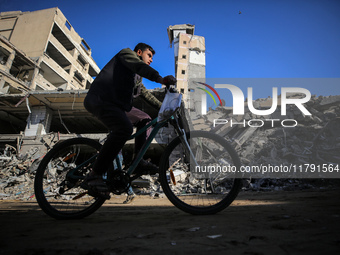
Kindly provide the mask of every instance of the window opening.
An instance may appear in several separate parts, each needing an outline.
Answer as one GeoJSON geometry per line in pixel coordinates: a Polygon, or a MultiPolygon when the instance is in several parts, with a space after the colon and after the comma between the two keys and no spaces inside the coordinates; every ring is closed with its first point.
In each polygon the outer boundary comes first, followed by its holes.
{"type": "Polygon", "coordinates": [[[65,25],[69,30],[71,30],[71,26],[72,27],[70,23],[66,20],[65,25]]]}

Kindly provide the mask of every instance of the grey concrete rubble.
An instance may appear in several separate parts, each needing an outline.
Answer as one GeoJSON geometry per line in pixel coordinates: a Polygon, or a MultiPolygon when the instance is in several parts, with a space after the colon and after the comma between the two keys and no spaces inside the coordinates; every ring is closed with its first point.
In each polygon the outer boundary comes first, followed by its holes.
{"type": "MultiPolygon", "coordinates": [[[[281,116],[279,109],[270,116],[256,116],[247,110],[244,116],[233,116],[229,107],[219,107],[215,110],[211,110],[205,115],[191,121],[194,129],[211,130],[231,141],[239,154],[243,165],[278,164],[296,164],[313,163],[317,164],[333,162],[340,165],[340,96],[323,97],[314,97],[306,104],[306,108],[311,112],[313,116],[303,116],[301,111],[292,107],[287,110],[287,116],[281,116]],[[269,122],[265,122],[263,126],[250,126],[239,124],[232,127],[226,124],[213,127],[214,118],[230,120],[234,119],[241,124],[243,119],[247,120],[286,119],[295,119],[298,123],[296,127],[282,127],[279,120],[273,125],[269,122]]],[[[33,185],[35,172],[42,155],[33,149],[27,151],[23,154],[18,154],[15,147],[7,144],[0,152],[0,200],[11,199],[29,200],[34,199],[33,185]]],[[[254,179],[245,179],[244,184],[244,190],[278,190],[290,190],[326,187],[330,185],[339,185],[336,180],[322,179],[301,179],[295,178],[287,179],[258,178],[254,179]]],[[[132,183],[134,189],[137,194],[146,195],[156,198],[164,196],[158,180],[158,174],[143,176],[132,183]]],[[[174,169],[176,180],[180,184],[184,173],[178,169],[174,169]]],[[[258,102],[269,103],[264,100],[258,102]]],[[[187,189],[194,189],[194,187],[187,187],[187,189]]]]}
{"type": "Polygon", "coordinates": [[[5,199],[21,199],[26,200],[34,198],[34,192],[33,185],[34,181],[35,171],[38,165],[38,160],[34,157],[35,153],[34,151],[30,151],[22,157],[17,157],[16,149],[13,146],[7,145],[6,146],[2,153],[0,153],[0,200],[5,199]]]}
{"type": "MultiPolygon", "coordinates": [[[[292,105],[287,108],[287,116],[282,116],[280,112],[280,108],[269,116],[257,116],[249,111],[245,111],[245,116],[238,116],[232,115],[230,107],[219,107],[214,111],[210,111],[201,119],[204,119],[204,125],[211,127],[211,130],[231,141],[239,154],[243,165],[252,166],[258,166],[262,164],[281,165],[288,165],[292,164],[298,166],[306,164],[338,164],[340,168],[340,96],[317,97],[313,96],[311,100],[305,104],[306,108],[311,112],[312,116],[304,116],[298,108],[292,105]],[[280,124],[286,119],[291,119],[296,120],[297,124],[295,127],[285,127],[280,124]],[[228,120],[228,124],[212,126],[217,116],[223,116],[218,119],[228,120]],[[237,125],[231,126],[229,121],[233,119],[237,125]],[[275,119],[275,121],[267,121],[275,119]]],[[[298,179],[272,179],[258,178],[251,180],[247,180],[245,184],[245,188],[253,190],[289,190],[299,188],[310,188],[316,185],[326,185],[326,181],[298,179]]],[[[271,106],[271,98],[256,100],[254,105],[267,105],[271,106]]],[[[199,129],[203,122],[196,120],[191,123],[201,123],[198,125],[194,125],[194,129],[199,129]]],[[[327,183],[334,183],[334,180],[328,180],[327,183]]]]}

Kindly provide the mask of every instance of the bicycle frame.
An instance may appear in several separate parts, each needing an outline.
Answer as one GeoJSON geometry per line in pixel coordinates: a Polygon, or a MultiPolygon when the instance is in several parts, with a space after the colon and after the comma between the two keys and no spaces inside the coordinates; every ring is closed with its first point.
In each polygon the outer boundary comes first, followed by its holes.
{"type": "MultiPolygon", "coordinates": [[[[143,146],[133,162],[133,164],[129,167],[128,174],[132,174],[134,170],[137,166],[149,147],[152,141],[155,137],[159,130],[160,129],[165,126],[168,120],[165,121],[160,123],[157,122],[158,118],[155,118],[149,123],[137,132],[131,135],[128,140],[131,140],[140,135],[153,125],[155,125],[150,135],[143,146]]],[[[86,165],[90,162],[94,162],[98,156],[98,154],[96,154],[73,169],[66,175],[71,178],[79,178],[78,176],[74,175],[74,172],[86,165]]],[[[118,170],[122,170],[122,165],[120,161],[118,154],[115,159],[116,164],[118,170]]]]}
{"type": "MultiPolygon", "coordinates": [[[[154,125],[153,129],[148,138],[138,153],[127,171],[130,176],[134,171],[145,154],[150,146],[152,141],[156,136],[160,129],[164,127],[168,123],[172,125],[175,129],[175,131],[180,138],[186,149],[188,154],[195,165],[198,165],[188,143],[184,130],[180,128],[178,121],[181,117],[179,114],[179,108],[177,108],[170,117],[166,119],[159,123],[157,117],[137,132],[131,135],[128,140],[132,140],[143,133],[147,131],[147,129],[154,125]]],[[[74,175],[74,171],[75,172],[82,167],[92,161],[94,162],[98,155],[98,154],[92,157],[75,168],[68,173],[68,177],[75,178],[79,178],[79,176],[74,175]]],[[[118,154],[115,159],[116,165],[118,170],[122,170],[122,165],[120,161],[118,154]]]]}
{"type": "MultiPolygon", "coordinates": [[[[128,169],[127,173],[131,175],[134,171],[145,154],[151,144],[152,141],[156,136],[160,129],[164,127],[167,123],[169,123],[174,127],[176,132],[178,136],[182,137],[185,136],[185,132],[179,127],[178,118],[180,117],[173,117],[178,114],[179,110],[179,108],[174,111],[174,112],[169,118],[161,122],[158,122],[158,118],[153,119],[152,121],[137,132],[131,136],[128,140],[134,139],[136,137],[144,132],[150,127],[154,125],[153,129],[148,138],[136,156],[136,157],[133,161],[132,165],[128,169]]],[[[117,155],[116,159],[116,163],[119,170],[123,170],[119,160],[118,155],[117,155]]],[[[185,137],[183,140],[184,140],[189,148],[189,154],[193,156],[187,141],[185,137]]]]}
{"type": "MultiPolygon", "coordinates": [[[[148,138],[136,156],[136,157],[133,161],[132,165],[128,169],[127,173],[131,175],[145,154],[147,150],[151,144],[152,141],[156,136],[159,130],[163,127],[164,127],[167,122],[168,121],[160,122],[162,123],[157,122],[158,118],[155,118],[148,124],[141,129],[130,137],[128,140],[131,140],[145,132],[146,132],[147,129],[153,125],[155,125],[153,129],[148,138]]],[[[118,170],[122,170],[122,168],[118,155],[117,155],[115,160],[118,168],[118,170]]]]}

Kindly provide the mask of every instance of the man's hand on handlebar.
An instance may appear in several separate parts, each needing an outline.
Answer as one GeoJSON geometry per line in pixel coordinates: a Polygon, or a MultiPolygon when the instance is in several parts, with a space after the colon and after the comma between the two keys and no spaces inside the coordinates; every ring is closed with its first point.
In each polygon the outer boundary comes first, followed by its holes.
{"type": "Polygon", "coordinates": [[[164,78],[160,77],[158,78],[157,82],[163,84],[168,88],[171,86],[169,85],[175,85],[177,81],[175,77],[171,75],[167,75],[169,76],[165,76],[164,78]]]}

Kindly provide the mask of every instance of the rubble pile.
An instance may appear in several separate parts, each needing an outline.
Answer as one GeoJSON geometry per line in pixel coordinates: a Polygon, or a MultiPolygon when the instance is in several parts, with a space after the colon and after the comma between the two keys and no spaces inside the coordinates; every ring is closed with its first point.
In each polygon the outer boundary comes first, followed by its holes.
{"type": "Polygon", "coordinates": [[[35,152],[31,151],[27,152],[24,156],[18,157],[16,152],[16,148],[10,145],[6,145],[4,150],[0,154],[0,199],[21,199],[25,200],[34,198],[34,190],[33,186],[34,182],[35,171],[38,165],[38,160],[34,158],[35,152]]]}
{"type": "MultiPolygon", "coordinates": [[[[213,126],[213,122],[217,115],[220,119],[229,120],[233,119],[238,124],[232,127],[229,125],[215,125],[211,130],[231,141],[238,152],[243,165],[254,166],[265,165],[285,165],[322,164],[327,163],[340,164],[340,96],[333,96],[325,97],[322,96],[318,97],[314,97],[304,106],[311,112],[312,116],[304,116],[300,110],[293,105],[287,108],[287,116],[282,116],[279,108],[269,116],[257,116],[247,110],[244,116],[233,116],[229,108],[224,107],[220,107],[203,117],[206,126],[213,126]],[[288,125],[297,125],[293,127],[286,127],[281,125],[282,121],[286,119],[297,120],[288,125]],[[243,119],[245,119],[245,125],[243,125],[243,119]],[[255,120],[249,123],[248,120],[255,120]]],[[[258,179],[256,180],[248,181],[246,186],[251,189],[260,190],[274,190],[283,189],[288,190],[296,188],[310,188],[316,185],[324,185],[326,182],[309,181],[298,179],[293,180],[291,179],[258,179]]],[[[261,99],[262,102],[270,99],[261,99]]],[[[204,125],[200,122],[201,127],[204,125]]]]}
{"type": "Polygon", "coordinates": [[[139,178],[135,179],[137,180],[132,181],[132,186],[135,193],[139,195],[148,195],[154,198],[158,198],[163,197],[165,196],[162,190],[159,180],[159,175],[157,174],[154,174],[150,175],[144,175],[139,178]]]}

